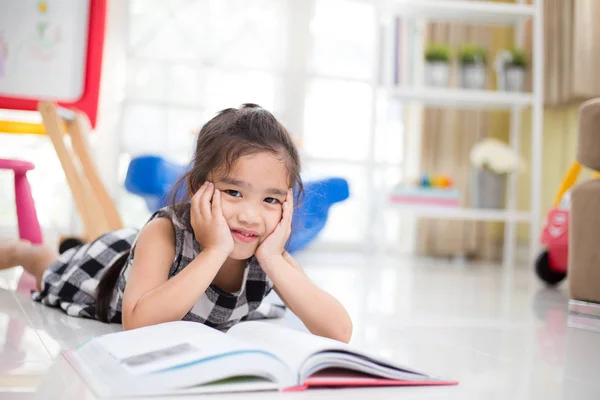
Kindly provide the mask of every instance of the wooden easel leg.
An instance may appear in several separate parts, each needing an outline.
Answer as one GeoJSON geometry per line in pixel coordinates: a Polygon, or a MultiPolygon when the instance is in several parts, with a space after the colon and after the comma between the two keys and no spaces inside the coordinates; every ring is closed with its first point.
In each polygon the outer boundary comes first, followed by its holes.
{"type": "Polygon", "coordinates": [[[60,161],[75,201],[76,207],[83,222],[85,231],[84,240],[92,240],[104,233],[108,232],[110,228],[107,223],[101,210],[100,204],[92,192],[88,182],[85,178],[81,176],[73,157],[64,142],[64,134],[61,128],[61,120],[53,103],[47,102],[40,102],[38,106],[38,110],[42,116],[46,131],[50,138],[60,161]]]}
{"type": "Polygon", "coordinates": [[[114,230],[123,229],[123,224],[120,215],[114,203],[102,181],[91,157],[88,144],[86,138],[86,133],[90,131],[89,123],[84,116],[77,114],[75,120],[67,122],[67,129],[71,137],[73,148],[83,168],[83,175],[88,182],[93,194],[100,205],[100,210],[103,214],[109,229],[114,230]]]}

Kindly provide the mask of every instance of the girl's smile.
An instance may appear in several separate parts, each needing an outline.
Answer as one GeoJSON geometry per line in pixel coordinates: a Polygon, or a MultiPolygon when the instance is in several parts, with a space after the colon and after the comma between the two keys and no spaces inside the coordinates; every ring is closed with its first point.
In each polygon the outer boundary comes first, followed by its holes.
{"type": "Polygon", "coordinates": [[[258,235],[257,233],[253,231],[249,231],[242,229],[231,229],[232,234],[234,239],[240,242],[245,243],[252,243],[257,240],[258,240],[258,235]]]}
{"type": "Polygon", "coordinates": [[[240,157],[232,166],[225,177],[217,174],[214,178],[215,186],[221,193],[223,215],[230,229],[236,246],[230,257],[237,260],[247,259],[254,255],[258,247],[274,230],[282,217],[282,205],[285,201],[289,185],[289,177],[288,170],[280,154],[275,154],[268,152],[261,152],[240,157]]]}

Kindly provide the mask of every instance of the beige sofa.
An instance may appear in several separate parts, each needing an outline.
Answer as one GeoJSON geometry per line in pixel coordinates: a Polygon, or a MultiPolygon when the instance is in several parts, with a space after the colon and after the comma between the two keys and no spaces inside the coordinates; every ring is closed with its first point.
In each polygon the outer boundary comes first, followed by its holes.
{"type": "MultiPolygon", "coordinates": [[[[592,323],[600,325],[600,179],[593,179],[575,185],[571,192],[571,204],[569,232],[569,259],[568,270],[571,313],[599,317],[592,323]]],[[[600,99],[594,99],[583,104],[580,109],[577,161],[584,166],[596,171],[600,171],[600,99]]]]}

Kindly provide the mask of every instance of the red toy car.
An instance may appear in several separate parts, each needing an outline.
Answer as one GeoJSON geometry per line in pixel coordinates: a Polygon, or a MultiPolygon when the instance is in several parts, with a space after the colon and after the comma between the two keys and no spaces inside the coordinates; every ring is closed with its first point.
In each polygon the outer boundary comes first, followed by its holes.
{"type": "Polygon", "coordinates": [[[555,285],[562,281],[567,275],[568,255],[569,220],[570,198],[570,193],[567,191],[562,197],[559,205],[555,208],[551,209],[547,216],[546,224],[542,233],[541,242],[546,248],[538,257],[536,261],[536,272],[539,278],[550,285],[555,285]]]}

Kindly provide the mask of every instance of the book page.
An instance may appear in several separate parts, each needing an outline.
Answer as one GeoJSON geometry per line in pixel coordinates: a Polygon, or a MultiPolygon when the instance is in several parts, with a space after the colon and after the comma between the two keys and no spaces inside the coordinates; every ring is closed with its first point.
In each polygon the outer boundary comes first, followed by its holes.
{"type": "Polygon", "coordinates": [[[199,323],[178,321],[100,336],[65,354],[66,358],[80,373],[97,395],[116,396],[133,396],[160,393],[174,393],[186,388],[201,392],[233,391],[244,390],[248,385],[231,385],[224,389],[224,383],[206,386],[211,383],[234,378],[248,378],[252,388],[270,389],[295,382],[294,376],[286,364],[273,354],[255,345],[242,343],[242,341],[199,323]]]}
{"type": "Polygon", "coordinates": [[[264,352],[246,351],[235,353],[229,357],[211,357],[151,373],[134,375],[130,373],[124,365],[105,351],[94,341],[78,350],[63,352],[64,356],[85,381],[98,397],[155,396],[159,394],[176,394],[182,392],[207,393],[252,390],[272,390],[279,387],[286,387],[296,382],[284,363],[264,352]]]}
{"type": "Polygon", "coordinates": [[[195,322],[178,321],[177,322],[161,324],[138,329],[110,334],[94,339],[97,345],[107,352],[132,374],[140,375],[167,369],[198,360],[225,354],[238,352],[253,349],[247,345],[233,337],[230,337],[219,331],[195,322]]]}
{"type": "Polygon", "coordinates": [[[241,341],[274,353],[288,363],[291,369],[298,372],[306,360],[312,355],[325,350],[349,350],[350,348],[344,343],[330,339],[309,334],[273,324],[256,321],[247,321],[239,324],[233,327],[227,332],[227,336],[231,336],[236,338],[241,341]]]}
{"type": "Polygon", "coordinates": [[[376,356],[368,354],[342,342],[268,323],[256,321],[249,321],[237,325],[230,329],[227,334],[245,342],[264,349],[277,355],[290,365],[297,376],[300,384],[303,378],[321,369],[333,367],[348,368],[394,378],[399,379],[414,378],[418,375],[426,378],[437,379],[376,356]],[[346,354],[335,354],[341,352],[346,354]]]}

